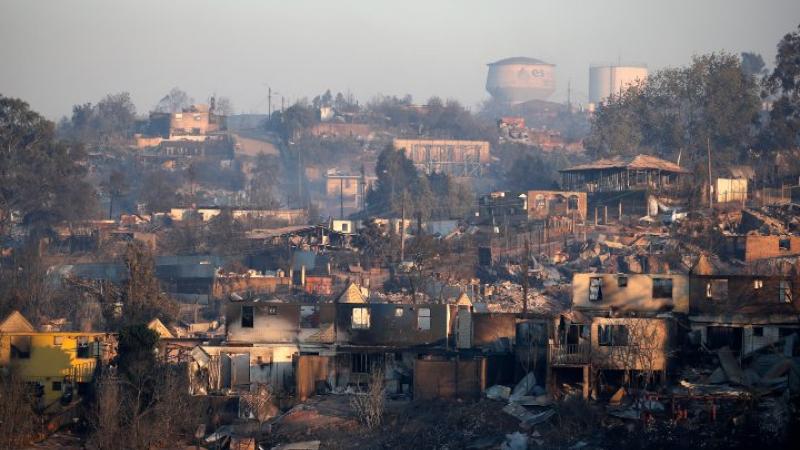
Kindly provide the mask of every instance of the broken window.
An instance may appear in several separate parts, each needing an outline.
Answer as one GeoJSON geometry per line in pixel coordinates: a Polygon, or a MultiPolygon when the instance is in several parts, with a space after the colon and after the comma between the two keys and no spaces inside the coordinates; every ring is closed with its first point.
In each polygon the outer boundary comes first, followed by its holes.
{"type": "Polygon", "coordinates": [[[726,300],[728,297],[728,279],[719,279],[717,280],[710,280],[706,285],[706,296],[708,299],[719,300],[726,300]]]}
{"type": "Polygon", "coordinates": [[[792,299],[791,282],[787,280],[781,280],[779,287],[779,301],[782,303],[791,303],[792,299]]]}
{"type": "Polygon", "coordinates": [[[418,311],[418,328],[421,330],[430,330],[431,323],[430,310],[429,308],[420,308],[418,311]]]}
{"type": "Polygon", "coordinates": [[[789,251],[791,246],[791,242],[789,237],[781,237],[778,241],[779,250],[784,251],[789,251]]]}
{"type": "Polygon", "coordinates": [[[278,310],[277,306],[268,306],[268,315],[276,315],[278,314],[278,310]]]}
{"type": "Polygon", "coordinates": [[[20,359],[26,359],[30,358],[31,346],[31,336],[10,336],[10,342],[11,358],[20,359]]]}
{"type": "Polygon", "coordinates": [[[589,300],[594,302],[598,302],[602,301],[603,296],[602,295],[602,278],[598,278],[590,278],[589,295],[589,300]]]}
{"type": "Polygon", "coordinates": [[[80,336],[76,339],[78,344],[76,358],[92,358],[89,342],[89,338],[86,336],[80,336]]]}
{"type": "Polygon", "coordinates": [[[759,326],[757,326],[752,328],[752,335],[755,337],[763,337],[764,330],[763,327],[759,326]]]}
{"type": "Polygon", "coordinates": [[[673,282],[672,278],[654,278],[653,283],[652,298],[665,298],[670,299],[672,298],[673,282]]]}
{"type": "Polygon", "coordinates": [[[598,344],[601,346],[628,346],[628,330],[626,325],[598,325],[598,344]]]}
{"type": "Polygon", "coordinates": [[[352,353],[351,356],[351,373],[371,373],[373,368],[380,368],[384,366],[385,362],[385,354],[352,353]]]}
{"type": "Polygon", "coordinates": [[[370,329],[370,318],[369,309],[365,307],[360,307],[352,309],[351,326],[352,329],[370,329]]]}
{"type": "Polygon", "coordinates": [[[628,283],[628,277],[626,276],[618,276],[617,280],[618,286],[619,287],[627,287],[628,283]]]}
{"type": "Polygon", "coordinates": [[[319,309],[317,305],[301,305],[301,315],[300,328],[319,328],[320,317],[319,316],[319,309]]]}
{"type": "Polygon", "coordinates": [[[242,306],[241,317],[241,328],[253,328],[254,324],[254,306],[242,306]]]}

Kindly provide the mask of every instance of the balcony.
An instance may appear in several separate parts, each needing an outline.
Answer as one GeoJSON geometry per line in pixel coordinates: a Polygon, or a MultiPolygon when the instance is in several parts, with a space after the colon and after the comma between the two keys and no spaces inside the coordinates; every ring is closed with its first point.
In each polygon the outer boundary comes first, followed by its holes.
{"type": "Polygon", "coordinates": [[[551,366],[576,366],[590,364],[591,354],[591,347],[590,343],[586,342],[585,343],[564,345],[560,344],[551,344],[549,347],[549,361],[551,366]]]}

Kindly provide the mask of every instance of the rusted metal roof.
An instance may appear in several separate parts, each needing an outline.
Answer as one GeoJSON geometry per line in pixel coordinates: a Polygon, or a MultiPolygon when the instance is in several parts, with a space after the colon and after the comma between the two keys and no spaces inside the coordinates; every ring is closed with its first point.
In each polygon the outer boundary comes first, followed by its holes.
{"type": "Polygon", "coordinates": [[[690,173],[689,171],[672,162],[653,156],[640,154],[632,157],[617,157],[610,159],[602,159],[589,163],[575,166],[560,170],[560,172],[568,172],[611,169],[646,170],[660,170],[665,172],[680,173],[690,173]]]}

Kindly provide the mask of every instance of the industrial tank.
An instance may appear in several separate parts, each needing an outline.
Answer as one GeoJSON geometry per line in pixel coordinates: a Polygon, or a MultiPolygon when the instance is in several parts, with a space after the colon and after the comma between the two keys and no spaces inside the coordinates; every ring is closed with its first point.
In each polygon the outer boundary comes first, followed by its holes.
{"type": "Polygon", "coordinates": [[[555,90],[555,84],[554,65],[533,58],[523,57],[512,57],[488,64],[488,71],[486,89],[495,99],[512,104],[516,104],[534,100],[543,100],[550,96],[555,90]]]}
{"type": "Polygon", "coordinates": [[[646,67],[642,65],[598,65],[590,67],[589,80],[589,102],[595,104],[601,103],[611,95],[617,95],[632,85],[636,84],[638,81],[647,79],[648,71],[646,67]]]}

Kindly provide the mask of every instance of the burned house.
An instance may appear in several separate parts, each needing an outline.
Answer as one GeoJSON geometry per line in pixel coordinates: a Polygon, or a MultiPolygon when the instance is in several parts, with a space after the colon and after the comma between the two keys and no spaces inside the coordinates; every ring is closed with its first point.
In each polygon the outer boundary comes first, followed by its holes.
{"type": "Polygon", "coordinates": [[[560,216],[573,217],[582,221],[586,219],[587,215],[587,192],[569,191],[536,190],[527,192],[527,207],[529,219],[544,219],[553,216],[560,216]]]}
{"type": "Polygon", "coordinates": [[[631,157],[619,157],[612,159],[603,159],[590,163],[575,166],[560,170],[562,177],[562,190],[588,192],[588,213],[590,217],[602,218],[604,224],[609,217],[618,218],[627,215],[642,216],[646,214],[655,216],[658,212],[658,203],[669,203],[679,191],[689,171],[672,162],[648,155],[639,155],[631,157]]]}
{"type": "Polygon", "coordinates": [[[403,151],[419,170],[428,174],[435,173],[443,173],[458,177],[477,177],[483,173],[483,167],[491,162],[489,142],[483,141],[450,140],[412,139],[395,139],[393,143],[395,149],[403,151]]]}
{"type": "Polygon", "coordinates": [[[689,280],[683,275],[574,274],[573,283],[573,310],[560,315],[554,322],[554,332],[550,345],[548,358],[550,374],[548,382],[552,388],[563,382],[573,382],[582,386],[584,397],[602,388],[601,379],[611,386],[629,382],[634,376],[645,384],[664,380],[669,366],[671,349],[676,338],[676,321],[672,313],[687,313],[689,304],[689,280]]]}
{"type": "Polygon", "coordinates": [[[727,347],[736,354],[745,355],[772,344],[783,338],[800,330],[800,304],[797,299],[800,294],[796,277],[781,275],[766,276],[737,274],[739,275],[693,275],[690,281],[690,310],[689,318],[692,331],[697,342],[708,349],[714,350],[727,347]]]}
{"type": "Polygon", "coordinates": [[[655,313],[672,311],[686,314],[689,310],[689,281],[687,276],[676,274],[608,274],[578,273],[573,276],[572,289],[573,308],[587,314],[606,315],[613,315],[629,313],[655,313]]]}

